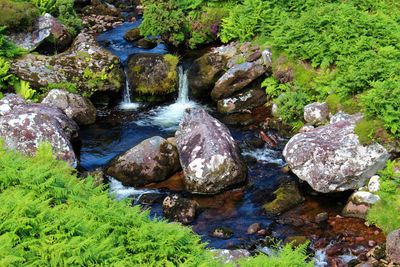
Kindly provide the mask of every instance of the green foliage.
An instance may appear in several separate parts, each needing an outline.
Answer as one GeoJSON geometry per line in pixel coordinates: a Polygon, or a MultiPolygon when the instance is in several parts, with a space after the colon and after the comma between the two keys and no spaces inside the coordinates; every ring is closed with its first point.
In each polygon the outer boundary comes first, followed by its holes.
{"type": "Polygon", "coordinates": [[[259,254],[255,256],[250,260],[246,259],[242,259],[238,262],[240,266],[245,267],[251,267],[255,266],[260,267],[280,267],[295,266],[299,267],[303,266],[306,267],[310,267],[314,266],[314,261],[306,262],[308,257],[306,251],[309,242],[306,243],[298,246],[293,249],[291,244],[287,244],[281,248],[275,245],[276,253],[270,256],[259,254]]]}
{"type": "Polygon", "coordinates": [[[364,145],[369,145],[373,143],[374,142],[380,141],[380,136],[377,135],[381,132],[382,132],[383,127],[384,127],[382,122],[380,121],[374,120],[370,121],[365,119],[361,120],[356,126],[354,130],[354,132],[358,135],[360,143],[364,145]]]}
{"type": "Polygon", "coordinates": [[[400,90],[400,78],[391,78],[384,81],[371,82],[372,89],[367,91],[366,93],[360,96],[361,104],[364,108],[364,113],[366,114],[367,118],[371,119],[375,117],[384,122],[385,127],[396,137],[400,137],[400,96],[399,98],[400,90]]]}
{"type": "Polygon", "coordinates": [[[341,101],[340,97],[338,95],[334,94],[330,94],[326,99],[326,102],[332,114],[336,114],[339,110],[340,105],[341,101]]]}
{"type": "MultiPolygon", "coordinates": [[[[58,18],[57,19],[67,27],[73,36],[77,35],[82,27],[82,23],[80,18],[77,15],[74,9],[74,0],[56,0],[56,3],[52,12],[50,13],[54,16],[58,18]]],[[[42,0],[51,2],[53,0],[42,0]]]]}
{"type": "Polygon", "coordinates": [[[8,73],[10,63],[4,57],[0,57],[0,90],[6,89],[8,86],[8,82],[12,75],[8,73]]]}
{"type": "Polygon", "coordinates": [[[374,224],[378,227],[382,229],[386,233],[388,233],[399,228],[400,226],[400,166],[399,162],[389,160],[386,165],[385,169],[379,172],[381,185],[378,194],[380,196],[380,200],[370,209],[367,215],[368,221],[374,224]]]}
{"type": "Polygon", "coordinates": [[[73,93],[79,93],[77,87],[76,83],[65,81],[66,82],[55,83],[51,83],[47,85],[46,91],[48,91],[52,89],[60,89],[73,93]]]}
{"type": "Polygon", "coordinates": [[[261,83],[261,87],[265,87],[265,90],[267,95],[270,99],[278,97],[282,94],[288,92],[289,90],[289,88],[284,84],[279,83],[274,77],[268,77],[261,83]]]}
{"type": "MultiPolygon", "coordinates": [[[[0,0],[0,26],[8,26],[7,31],[20,31],[28,29],[31,27],[35,19],[38,17],[39,13],[37,8],[34,4],[27,2],[15,2],[8,0],[0,0]]],[[[0,32],[4,29],[5,28],[1,28],[0,32]]]]}
{"type": "Polygon", "coordinates": [[[56,9],[56,4],[57,0],[31,0],[31,2],[37,6],[41,15],[44,15],[46,13],[54,13],[54,12],[56,9]]]}
{"type": "Polygon", "coordinates": [[[95,265],[112,266],[174,266],[178,265],[193,266],[210,266],[215,265],[209,253],[200,242],[200,238],[190,232],[190,228],[150,219],[147,211],[141,212],[139,206],[131,207],[127,201],[118,202],[109,198],[103,186],[95,188],[93,178],[79,180],[65,162],[54,160],[50,144],[41,144],[34,158],[21,157],[19,153],[9,152],[5,148],[0,148],[0,219],[0,266],[91,266],[95,265]]]}
{"type": "Polygon", "coordinates": [[[16,93],[21,95],[25,98],[23,99],[31,99],[34,95],[36,92],[36,91],[30,88],[30,86],[29,82],[23,80],[19,80],[14,86],[15,90],[16,93]]]}

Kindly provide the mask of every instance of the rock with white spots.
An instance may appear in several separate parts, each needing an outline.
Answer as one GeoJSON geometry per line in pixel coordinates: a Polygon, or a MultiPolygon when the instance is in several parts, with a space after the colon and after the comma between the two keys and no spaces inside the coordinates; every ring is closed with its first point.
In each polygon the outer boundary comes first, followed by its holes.
{"type": "Polygon", "coordinates": [[[310,131],[314,129],[315,127],[309,123],[307,123],[307,124],[300,128],[298,132],[298,133],[302,133],[310,131]]]}
{"type": "Polygon", "coordinates": [[[74,152],[71,144],[58,121],[42,113],[35,112],[23,113],[13,112],[0,117],[0,138],[4,138],[4,146],[12,150],[20,151],[24,156],[34,156],[40,142],[49,142],[52,146],[54,154],[56,152],[58,160],[63,160],[69,163],[72,167],[76,167],[77,163],[77,159],[74,152]]]}
{"type": "Polygon", "coordinates": [[[372,193],[376,192],[380,190],[380,179],[379,181],[380,177],[377,175],[375,175],[371,177],[369,182],[368,185],[368,191],[372,193]]]}
{"type": "Polygon", "coordinates": [[[218,80],[215,84],[214,88],[211,93],[211,96],[214,101],[231,96],[235,92],[240,90],[260,76],[265,73],[266,69],[262,65],[255,62],[244,62],[236,65],[223,74],[218,80]]]}
{"type": "MultiPolygon", "coordinates": [[[[237,261],[242,258],[250,258],[251,256],[250,252],[244,249],[237,249],[233,250],[225,249],[214,249],[216,250],[211,250],[215,252],[216,252],[214,257],[217,259],[219,259],[223,262],[227,264],[237,264],[237,261]]],[[[235,266],[240,266],[238,265],[237,265],[235,266]]]]}
{"type": "Polygon", "coordinates": [[[242,112],[252,108],[260,106],[266,103],[268,99],[264,89],[258,88],[254,89],[250,89],[243,92],[235,95],[229,98],[222,99],[218,101],[217,106],[219,112],[223,113],[227,113],[242,112]]]}
{"type": "Polygon", "coordinates": [[[177,195],[172,195],[166,197],[163,201],[162,208],[163,216],[171,221],[178,221],[184,224],[188,224],[193,222],[198,212],[199,205],[196,201],[189,199],[184,198],[177,195]]]}
{"type": "Polygon", "coordinates": [[[396,264],[400,264],[400,229],[388,233],[390,234],[387,235],[386,244],[386,254],[389,259],[394,263],[396,264]]]}
{"type": "Polygon", "coordinates": [[[379,170],[384,168],[389,155],[385,148],[379,144],[375,143],[368,146],[364,146],[360,144],[358,137],[354,132],[354,125],[347,121],[326,125],[315,129],[305,133],[299,133],[292,137],[284,148],[283,155],[291,170],[302,180],[307,181],[314,190],[325,193],[357,189],[365,184],[367,180],[379,170]]]}
{"type": "Polygon", "coordinates": [[[369,192],[365,191],[355,191],[350,197],[347,203],[342,212],[342,215],[346,217],[350,217],[361,218],[365,219],[368,211],[380,198],[379,196],[369,192]]]}
{"type": "Polygon", "coordinates": [[[176,147],[163,138],[158,136],[153,137],[145,140],[120,155],[116,156],[108,165],[106,172],[120,181],[126,186],[143,186],[150,183],[163,181],[171,176],[180,168],[177,150],[176,147]]]}
{"type": "Polygon", "coordinates": [[[0,100],[0,116],[6,115],[12,111],[14,107],[19,105],[26,104],[26,102],[20,95],[12,94],[8,94],[1,99],[0,100]]]}
{"type": "Polygon", "coordinates": [[[247,174],[247,170],[240,153],[239,149],[231,135],[227,127],[211,116],[204,110],[197,108],[186,109],[178,130],[175,135],[181,164],[185,177],[185,186],[188,191],[201,194],[216,194],[226,189],[244,182],[247,174]]]}
{"type": "Polygon", "coordinates": [[[262,54],[263,62],[267,68],[268,67],[272,64],[272,53],[270,49],[271,48],[266,48],[266,49],[262,51],[262,54]]]}
{"type": "Polygon", "coordinates": [[[313,125],[321,125],[325,123],[328,119],[329,114],[329,110],[326,104],[324,103],[320,103],[316,102],[306,105],[304,108],[304,120],[309,123],[313,125]]]}
{"type": "Polygon", "coordinates": [[[83,97],[77,94],[66,91],[59,89],[52,89],[43,100],[42,103],[45,103],[53,105],[63,110],[67,116],[75,121],[81,125],[86,125],[94,123],[96,119],[97,113],[96,109],[89,99],[83,97]]]}
{"type": "Polygon", "coordinates": [[[361,113],[349,114],[343,112],[339,112],[337,113],[331,117],[330,122],[330,124],[346,121],[352,123],[350,124],[356,125],[364,118],[362,114],[361,113]]]}

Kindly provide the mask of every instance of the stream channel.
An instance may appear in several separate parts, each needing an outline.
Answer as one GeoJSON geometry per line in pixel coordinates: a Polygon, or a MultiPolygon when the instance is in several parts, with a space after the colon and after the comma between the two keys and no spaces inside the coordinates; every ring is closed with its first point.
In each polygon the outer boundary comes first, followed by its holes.
{"type": "MultiPolygon", "coordinates": [[[[266,143],[263,148],[255,148],[250,145],[251,141],[258,138],[259,130],[246,128],[230,128],[231,134],[238,144],[245,158],[250,156],[254,159],[248,165],[248,180],[246,185],[212,197],[192,196],[188,193],[179,192],[185,196],[192,197],[201,204],[202,212],[191,225],[194,232],[202,236],[202,240],[215,248],[251,248],[260,236],[247,234],[247,227],[254,223],[259,223],[275,237],[282,240],[288,236],[303,235],[314,241],[325,237],[326,241],[322,247],[326,247],[342,233],[344,229],[340,228],[336,231],[330,226],[323,226],[313,223],[315,216],[318,212],[327,211],[330,217],[337,217],[346,199],[342,196],[334,196],[326,197],[306,195],[306,203],[290,212],[286,216],[274,217],[263,214],[260,210],[262,205],[276,188],[277,182],[282,179],[297,179],[293,175],[280,171],[285,164],[282,154],[282,150],[287,140],[280,137],[276,148],[269,148],[266,143]],[[223,225],[234,232],[232,238],[226,239],[220,239],[209,236],[210,231],[223,225]]],[[[188,99],[189,92],[186,72],[191,62],[179,63],[179,95],[175,102],[154,106],[130,102],[128,84],[122,96],[121,104],[112,108],[99,108],[99,114],[96,123],[82,128],[80,132],[82,143],[80,154],[81,165],[88,170],[100,169],[115,156],[127,150],[148,138],[155,136],[160,136],[166,138],[173,137],[185,108],[201,105],[188,99]]],[[[138,48],[123,39],[124,32],[140,25],[141,19],[134,22],[126,22],[114,29],[97,36],[99,43],[108,50],[121,58],[124,66],[130,54],[146,52],[151,53],[168,53],[166,46],[161,43],[151,50],[138,48]]],[[[109,180],[110,193],[119,200],[128,197],[133,197],[133,204],[140,204],[145,208],[149,207],[151,216],[162,218],[161,202],[172,191],[165,189],[138,189],[125,187],[110,176],[109,180]]],[[[366,229],[362,220],[354,219],[340,223],[351,223],[355,235],[372,235],[364,237],[366,242],[374,236],[373,231],[366,229]]],[[[219,117],[213,106],[201,104],[213,116],[219,117]]],[[[348,254],[348,250],[344,250],[342,254],[348,254]]],[[[325,266],[324,262],[318,266],[325,266]]]]}

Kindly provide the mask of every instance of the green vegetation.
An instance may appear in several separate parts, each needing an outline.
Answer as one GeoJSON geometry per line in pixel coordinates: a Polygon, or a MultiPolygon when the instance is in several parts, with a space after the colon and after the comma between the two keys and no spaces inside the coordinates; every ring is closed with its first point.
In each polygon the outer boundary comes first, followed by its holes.
{"type": "Polygon", "coordinates": [[[39,16],[39,12],[37,8],[34,4],[30,3],[29,1],[25,2],[15,2],[8,0],[0,0],[0,26],[6,26],[8,31],[20,31],[28,29],[32,26],[35,19],[39,16]]]}
{"type": "Polygon", "coordinates": [[[399,228],[400,226],[400,163],[398,162],[389,160],[387,164],[385,169],[379,172],[381,185],[378,194],[380,196],[380,200],[370,209],[367,215],[368,221],[374,224],[378,227],[382,229],[386,233],[388,233],[399,228]]]}

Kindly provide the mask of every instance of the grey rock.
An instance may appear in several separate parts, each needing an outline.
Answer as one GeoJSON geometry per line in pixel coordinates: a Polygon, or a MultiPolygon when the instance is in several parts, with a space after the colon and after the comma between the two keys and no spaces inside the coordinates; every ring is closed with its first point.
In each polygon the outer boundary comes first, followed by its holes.
{"type": "Polygon", "coordinates": [[[363,115],[359,113],[353,114],[348,114],[343,112],[339,112],[337,113],[331,117],[330,122],[330,124],[333,124],[339,122],[345,122],[345,121],[349,122],[354,125],[357,125],[364,117],[363,115]]]}
{"type": "Polygon", "coordinates": [[[11,112],[15,106],[26,104],[26,102],[20,95],[12,94],[8,94],[1,99],[0,100],[0,116],[6,115],[7,114],[11,112]]]}
{"type": "Polygon", "coordinates": [[[268,99],[264,89],[258,88],[260,89],[250,89],[246,91],[224,99],[218,100],[217,104],[217,108],[219,112],[223,113],[227,113],[242,112],[249,109],[260,106],[266,103],[268,99]]]}
{"type": "Polygon", "coordinates": [[[171,221],[177,221],[186,224],[193,222],[198,212],[199,204],[193,200],[188,199],[180,197],[177,195],[172,195],[165,198],[163,202],[162,207],[163,216],[171,221]]]}
{"type": "Polygon", "coordinates": [[[320,127],[305,133],[299,133],[292,137],[286,145],[283,151],[283,155],[291,170],[302,180],[307,181],[314,190],[325,193],[342,191],[356,189],[364,185],[367,180],[379,170],[384,167],[389,155],[385,148],[379,144],[375,143],[368,146],[362,146],[359,141],[358,137],[354,132],[354,126],[349,122],[340,122],[320,127]]]}
{"type": "Polygon", "coordinates": [[[185,185],[187,190],[194,193],[207,194],[214,194],[245,181],[247,173],[246,167],[242,159],[239,149],[226,126],[221,123],[203,110],[198,108],[186,109],[179,127],[175,134],[180,161],[185,175],[185,185]]]}
{"type": "Polygon", "coordinates": [[[223,263],[229,264],[230,263],[237,263],[237,259],[238,260],[242,258],[250,258],[251,256],[250,252],[248,250],[242,249],[228,250],[230,249],[214,249],[215,255],[214,257],[217,259],[221,259],[223,263]]]}
{"type": "Polygon", "coordinates": [[[150,183],[163,181],[168,178],[180,168],[177,150],[173,145],[163,138],[158,136],[153,137],[145,140],[122,154],[115,157],[108,165],[106,172],[120,181],[126,186],[143,186],[150,183]]]}
{"type": "Polygon", "coordinates": [[[396,264],[400,264],[400,229],[388,233],[390,234],[387,235],[386,244],[386,254],[389,259],[394,263],[396,264]]]}
{"type": "Polygon", "coordinates": [[[379,196],[366,191],[356,191],[350,196],[348,201],[341,214],[345,217],[350,217],[366,219],[366,216],[369,209],[380,199],[379,196]]]}
{"type": "Polygon", "coordinates": [[[315,102],[310,104],[309,104],[304,107],[304,120],[309,123],[316,126],[325,124],[325,123],[328,119],[329,114],[329,110],[326,104],[322,103],[315,102]]]}
{"type": "Polygon", "coordinates": [[[53,105],[63,110],[67,116],[75,121],[80,125],[86,125],[94,123],[98,114],[96,109],[89,99],[83,97],[79,95],[59,89],[52,89],[42,101],[42,103],[53,105]]]}

